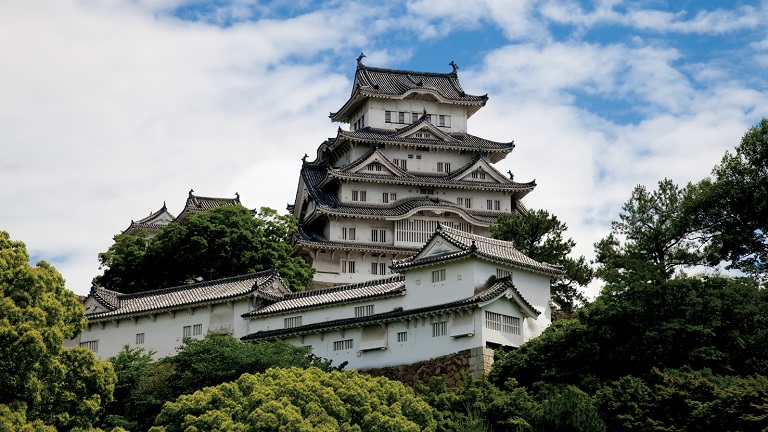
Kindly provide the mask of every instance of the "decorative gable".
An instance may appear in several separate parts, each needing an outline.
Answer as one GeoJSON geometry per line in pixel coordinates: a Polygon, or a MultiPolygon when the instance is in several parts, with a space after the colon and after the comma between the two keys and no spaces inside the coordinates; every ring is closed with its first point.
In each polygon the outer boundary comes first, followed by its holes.
{"type": "Polygon", "coordinates": [[[440,129],[429,121],[429,116],[425,114],[415,123],[407,127],[400,129],[394,136],[398,138],[409,139],[428,139],[454,143],[458,142],[458,140],[440,129]]]}
{"type": "Polygon", "coordinates": [[[478,158],[474,163],[466,167],[462,170],[460,172],[454,173],[453,180],[484,182],[488,183],[489,182],[500,184],[510,183],[513,181],[506,177],[497,170],[484,158],[478,158]]]}
{"type": "Polygon", "coordinates": [[[462,251],[463,250],[445,240],[446,239],[438,235],[433,237],[414,259],[417,259],[431,257],[437,257],[462,251]]]}

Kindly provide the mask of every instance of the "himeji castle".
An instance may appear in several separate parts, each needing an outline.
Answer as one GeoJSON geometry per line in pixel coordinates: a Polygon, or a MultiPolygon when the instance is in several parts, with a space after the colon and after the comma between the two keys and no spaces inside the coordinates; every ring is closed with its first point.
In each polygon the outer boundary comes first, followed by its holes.
{"type": "MultiPolygon", "coordinates": [[[[313,161],[303,158],[295,200],[288,207],[300,224],[293,240],[294,252],[306,258],[316,271],[313,289],[298,293],[290,292],[281,281],[279,269],[126,295],[94,285],[85,301],[88,329],[66,344],[91,348],[101,359],[117,354],[125,345],[155,351],[158,357],[173,355],[185,337],[200,338],[209,333],[227,333],[248,343],[283,340],[351,368],[368,369],[415,365],[441,358],[467,358],[473,374],[489,370],[495,348],[516,347],[541,334],[552,321],[551,281],[563,276],[562,268],[527,258],[509,242],[489,238],[490,227],[502,213],[526,211],[520,200],[535,188],[535,182],[518,183],[492,166],[509,155],[515,144],[487,140],[467,133],[467,120],[487,103],[488,97],[465,94],[461,86],[455,65],[450,73],[427,73],[367,67],[359,56],[351,96],[330,119],[351,125],[320,145],[313,161]]],[[[197,197],[191,190],[184,209],[176,218],[164,207],[133,223],[122,233],[157,232],[171,221],[223,205],[240,205],[239,194],[234,198],[197,197]]]]}
{"type": "Polygon", "coordinates": [[[514,142],[496,142],[470,134],[467,127],[469,118],[487,103],[489,97],[466,94],[459,81],[456,64],[450,73],[418,72],[371,67],[363,64],[363,54],[359,58],[350,97],[338,111],[330,114],[331,121],[349,124],[348,129],[339,128],[336,136],[321,143],[312,162],[304,155],[295,201],[287,207],[299,221],[299,229],[294,241],[295,253],[305,257],[315,270],[314,287],[360,282],[387,275],[392,261],[414,255],[433,234],[438,224],[474,234],[490,236],[489,228],[501,213],[513,213],[524,209],[521,199],[535,188],[535,181],[521,183],[495,169],[493,165],[506,157],[514,148],[514,142]]]}

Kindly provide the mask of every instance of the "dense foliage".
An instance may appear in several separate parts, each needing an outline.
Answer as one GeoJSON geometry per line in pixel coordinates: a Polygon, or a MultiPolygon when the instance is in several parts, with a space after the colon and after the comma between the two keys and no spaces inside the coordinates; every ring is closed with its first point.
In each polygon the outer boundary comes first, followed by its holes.
{"type": "Polygon", "coordinates": [[[174,400],[184,394],[190,394],[206,387],[236,380],[244,373],[259,373],[275,367],[297,367],[304,368],[315,367],[325,371],[340,370],[345,364],[334,367],[331,362],[309,354],[303,349],[281,341],[252,344],[245,344],[230,335],[211,333],[201,339],[185,338],[176,355],[153,361],[151,352],[146,352],[142,349],[126,347],[117,355],[109,359],[118,375],[118,383],[115,389],[114,402],[107,407],[109,415],[101,422],[104,428],[120,426],[130,430],[147,430],[165,402],[174,400]]]}
{"type": "Polygon", "coordinates": [[[268,269],[277,269],[287,286],[293,290],[303,290],[312,280],[312,270],[302,258],[292,256],[292,249],[288,242],[289,235],[296,229],[295,219],[289,215],[278,215],[276,211],[263,207],[255,218],[244,206],[227,206],[217,208],[192,216],[180,222],[173,222],[163,228],[157,236],[150,238],[145,233],[135,236],[122,234],[115,237],[115,243],[105,252],[98,255],[104,274],[95,278],[94,282],[109,289],[127,293],[176,286],[203,280],[210,280],[241,275],[268,269]]]}
{"type": "Polygon", "coordinates": [[[63,277],[51,266],[42,260],[34,267],[29,265],[29,256],[23,243],[11,240],[8,232],[0,231],[0,390],[0,416],[4,430],[45,430],[47,425],[63,430],[91,427],[101,413],[104,404],[111,400],[116,378],[110,365],[96,359],[91,351],[81,348],[64,349],[63,340],[75,337],[85,326],[84,310],[73,293],[65,289],[63,277]]]}
{"type": "Polygon", "coordinates": [[[315,368],[289,368],[285,369],[272,369],[257,375],[245,374],[233,382],[205,388],[193,394],[180,397],[177,401],[166,404],[156,420],[156,426],[150,431],[161,432],[198,430],[213,431],[364,431],[401,432],[435,431],[436,425],[432,408],[400,383],[382,378],[375,378],[352,371],[340,372],[325,372],[315,368]]]}
{"type": "Polygon", "coordinates": [[[562,279],[554,281],[551,288],[553,299],[566,311],[570,311],[576,306],[585,302],[586,298],[580,290],[588,284],[593,279],[593,272],[583,255],[577,259],[570,257],[572,250],[575,246],[575,241],[571,238],[565,239],[564,234],[567,229],[567,225],[556,217],[543,210],[537,210],[513,215],[503,214],[499,217],[496,224],[491,227],[491,232],[494,238],[513,242],[516,248],[529,257],[537,261],[562,266],[565,274],[562,279]]]}

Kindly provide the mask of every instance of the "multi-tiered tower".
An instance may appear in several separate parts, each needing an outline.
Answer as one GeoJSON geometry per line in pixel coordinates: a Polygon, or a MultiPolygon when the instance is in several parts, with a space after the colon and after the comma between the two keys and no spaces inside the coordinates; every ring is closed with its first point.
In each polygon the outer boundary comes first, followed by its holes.
{"type": "Polygon", "coordinates": [[[500,214],[524,210],[520,200],[535,188],[535,182],[519,183],[496,170],[492,165],[508,156],[515,144],[490,141],[467,133],[467,120],[487,103],[488,97],[465,94],[459,82],[456,65],[452,62],[453,71],[449,73],[429,73],[377,68],[364,66],[360,55],[351,95],[340,110],[329,115],[333,121],[350,124],[349,130],[339,129],[335,138],[330,138],[319,146],[315,160],[310,162],[304,156],[295,202],[287,207],[299,221],[299,229],[295,239],[295,252],[305,257],[316,270],[315,287],[370,280],[388,273],[393,259],[402,259],[415,253],[434,233],[438,223],[475,234],[489,235],[489,228],[500,214]]]}

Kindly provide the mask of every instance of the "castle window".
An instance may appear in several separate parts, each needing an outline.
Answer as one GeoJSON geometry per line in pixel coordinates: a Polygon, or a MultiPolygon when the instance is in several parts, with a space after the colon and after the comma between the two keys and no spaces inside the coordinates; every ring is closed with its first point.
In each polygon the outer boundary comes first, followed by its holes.
{"type": "Polygon", "coordinates": [[[398,112],[398,123],[402,124],[405,123],[405,112],[398,112]]]}
{"type": "Polygon", "coordinates": [[[471,177],[474,179],[482,179],[482,180],[486,179],[486,174],[484,171],[476,170],[471,173],[471,177]]]}
{"type": "Polygon", "coordinates": [[[485,311],[485,327],[489,329],[516,335],[521,335],[520,318],[510,316],[488,311],[485,311]]]}
{"type": "Polygon", "coordinates": [[[500,210],[500,200],[487,200],[487,207],[485,207],[489,210],[500,210]]]}
{"type": "Polygon", "coordinates": [[[191,326],[184,326],[183,329],[183,337],[191,337],[192,333],[191,334],[192,328],[191,326]]]}
{"type": "Polygon", "coordinates": [[[408,169],[407,168],[407,161],[404,159],[393,159],[393,163],[401,169],[404,170],[408,169]]]}
{"type": "Polygon", "coordinates": [[[335,341],[333,344],[333,351],[349,350],[353,348],[353,340],[351,339],[348,339],[340,341],[335,341]]]}
{"type": "Polygon", "coordinates": [[[443,127],[450,127],[450,116],[446,115],[439,115],[438,118],[438,126],[443,127]]]}
{"type": "Polygon", "coordinates": [[[373,262],[375,263],[371,263],[371,274],[374,275],[385,275],[386,273],[386,263],[379,263],[373,262]]]}
{"type": "Polygon", "coordinates": [[[92,340],[94,341],[90,341],[80,342],[79,346],[90,350],[94,352],[98,352],[98,340],[92,340]]]}
{"type": "Polygon", "coordinates": [[[440,172],[450,173],[450,163],[446,162],[437,162],[437,171],[440,172]]]}
{"type": "Polygon", "coordinates": [[[386,230],[382,229],[373,229],[371,232],[371,241],[374,242],[386,242],[386,230]]]}
{"type": "Polygon", "coordinates": [[[373,163],[369,163],[367,166],[367,170],[370,171],[382,171],[382,165],[378,163],[374,162],[373,163]]]}
{"type": "Polygon", "coordinates": [[[420,190],[420,194],[429,195],[433,195],[435,194],[435,190],[430,188],[421,188],[420,190]]]}
{"type": "Polygon", "coordinates": [[[342,273],[355,273],[355,261],[353,260],[341,260],[341,269],[342,273]]]}
{"type": "Polygon", "coordinates": [[[419,114],[415,112],[413,112],[411,121],[413,123],[417,122],[419,119],[419,114]]]}
{"type": "Polygon", "coordinates": [[[192,334],[195,335],[202,335],[202,324],[195,324],[194,326],[193,324],[192,334]]]}
{"type": "Polygon", "coordinates": [[[145,340],[145,333],[140,333],[136,334],[136,343],[137,345],[141,344],[144,344],[145,340]]]}
{"type": "Polygon", "coordinates": [[[392,111],[385,111],[385,122],[387,123],[391,123],[392,121],[392,111]]]}
{"type": "Polygon", "coordinates": [[[366,191],[352,191],[352,201],[359,201],[363,202],[366,201],[366,191]]]}
{"type": "Polygon", "coordinates": [[[359,306],[355,307],[354,310],[355,318],[357,318],[369,316],[374,314],[374,305],[370,304],[372,305],[359,306]]]}
{"type": "Polygon", "coordinates": [[[458,198],[457,199],[457,205],[462,206],[466,208],[471,208],[471,198],[465,197],[464,198],[460,197],[458,198]]]}
{"type": "Polygon", "coordinates": [[[345,240],[355,240],[356,238],[356,230],[355,228],[351,228],[343,227],[342,230],[342,239],[345,240]]]}
{"type": "Polygon", "coordinates": [[[406,342],[407,340],[407,332],[398,332],[397,335],[397,342],[406,342]]]}
{"type": "Polygon", "coordinates": [[[295,317],[285,318],[284,321],[284,328],[288,329],[291,328],[297,327],[302,325],[302,316],[297,316],[295,317]]]}
{"type": "Polygon", "coordinates": [[[446,280],[446,271],[445,269],[442,269],[438,270],[432,271],[432,282],[434,283],[441,282],[446,280]]]}
{"type": "Polygon", "coordinates": [[[447,321],[440,321],[442,322],[432,323],[432,337],[436,337],[445,336],[447,333],[447,321]]]}

